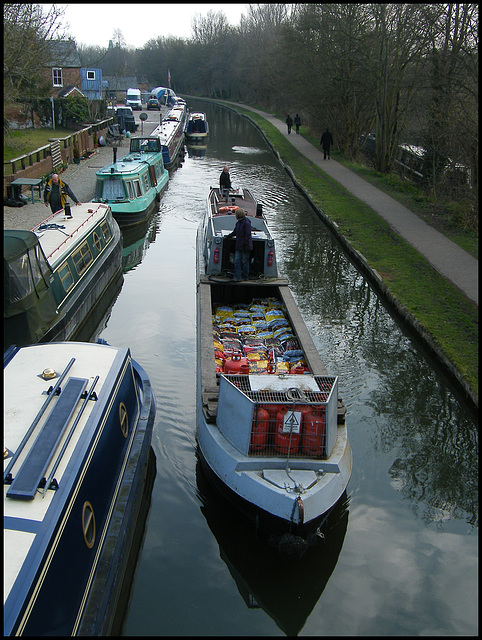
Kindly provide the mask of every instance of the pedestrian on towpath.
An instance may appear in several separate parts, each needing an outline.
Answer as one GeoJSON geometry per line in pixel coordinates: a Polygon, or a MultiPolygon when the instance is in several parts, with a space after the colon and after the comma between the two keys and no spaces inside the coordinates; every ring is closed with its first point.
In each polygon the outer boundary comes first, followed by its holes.
{"type": "Polygon", "coordinates": [[[301,125],[301,120],[299,114],[296,114],[294,120],[294,124],[296,128],[296,133],[299,134],[299,128],[301,125]]]}
{"type": "Polygon", "coordinates": [[[288,134],[292,133],[291,132],[291,129],[293,124],[293,120],[289,114],[288,114],[285,122],[286,122],[288,130],[288,134]]]}
{"type": "Polygon", "coordinates": [[[80,203],[70,188],[67,183],[63,182],[55,172],[46,185],[44,192],[44,200],[45,206],[49,205],[53,214],[60,210],[64,209],[68,195],[74,201],[76,205],[80,205],[80,203]]]}
{"type": "Polygon", "coordinates": [[[320,145],[322,146],[324,153],[324,159],[330,159],[330,146],[333,145],[333,138],[328,126],[323,133],[320,140],[320,145]]]}

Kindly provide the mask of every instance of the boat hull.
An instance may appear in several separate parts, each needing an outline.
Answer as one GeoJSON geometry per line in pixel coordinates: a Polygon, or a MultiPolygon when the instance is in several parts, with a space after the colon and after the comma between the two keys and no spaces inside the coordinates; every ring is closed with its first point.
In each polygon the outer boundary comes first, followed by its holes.
{"type": "MultiPolygon", "coordinates": [[[[155,401],[147,374],[131,357],[128,349],[115,349],[106,345],[70,342],[30,346],[13,353],[7,352],[5,375],[9,398],[5,411],[6,445],[14,455],[19,447],[19,420],[32,414],[32,409],[12,410],[18,403],[19,392],[15,380],[20,376],[30,379],[29,389],[23,393],[30,405],[49,382],[37,379],[38,367],[47,363],[59,372],[71,356],[76,359],[69,373],[92,379],[95,372],[100,376],[96,389],[96,397],[90,396],[84,401],[88,406],[79,422],[54,474],[55,483],[40,495],[37,491],[32,499],[26,501],[9,494],[22,472],[15,460],[11,472],[12,478],[5,485],[4,520],[6,592],[4,611],[4,635],[105,635],[111,633],[119,614],[118,607],[128,576],[129,557],[133,547],[145,484],[155,412],[155,401]],[[86,529],[86,504],[92,510],[94,526],[86,529]],[[119,428],[120,414],[127,416],[127,429],[119,428]]],[[[40,441],[27,442],[25,455],[35,454],[40,441]]]]}
{"type": "Polygon", "coordinates": [[[105,303],[117,295],[123,283],[122,260],[122,236],[119,228],[116,224],[113,241],[110,249],[100,256],[100,261],[92,270],[91,276],[85,279],[82,287],[76,288],[60,307],[58,320],[44,335],[39,342],[43,343],[48,342],[72,340],[85,333],[85,328],[90,322],[91,318],[99,317],[105,310],[105,303]]]}
{"type": "MultiPolygon", "coordinates": [[[[68,217],[61,211],[49,217],[30,232],[5,231],[5,235],[10,234],[28,233],[36,242],[35,253],[31,246],[23,259],[26,264],[35,265],[35,259],[44,256],[41,278],[38,265],[33,273],[31,291],[26,294],[22,291],[16,301],[12,295],[12,303],[4,307],[4,350],[14,344],[18,346],[40,342],[70,340],[85,333],[86,326],[92,323],[93,317],[101,317],[105,312],[116,291],[122,286],[122,239],[120,230],[109,207],[103,204],[83,205],[74,209],[73,216],[68,217]]],[[[12,261],[12,268],[16,268],[17,261],[12,261]]]]}
{"type": "MultiPolygon", "coordinates": [[[[270,295],[283,300],[290,312],[290,320],[302,345],[311,371],[317,375],[327,374],[286,284],[263,285],[254,283],[224,284],[213,284],[202,280],[198,285],[198,293],[197,434],[199,448],[203,459],[218,480],[237,496],[237,502],[245,512],[254,514],[269,526],[280,530],[299,531],[304,535],[308,530],[315,528],[336,503],[346,489],[352,470],[352,454],[344,420],[340,420],[337,425],[336,442],[328,458],[323,460],[292,457],[288,463],[286,457],[253,457],[242,451],[226,438],[218,424],[219,418],[220,386],[214,374],[212,336],[212,304],[214,299],[239,300],[270,295]],[[301,493],[296,493],[296,483],[309,487],[301,493]],[[290,473],[285,472],[288,465],[290,473]]],[[[233,415],[242,410],[233,403],[231,407],[233,415]]],[[[290,376],[290,383],[295,384],[295,380],[304,376],[290,376]]]]}

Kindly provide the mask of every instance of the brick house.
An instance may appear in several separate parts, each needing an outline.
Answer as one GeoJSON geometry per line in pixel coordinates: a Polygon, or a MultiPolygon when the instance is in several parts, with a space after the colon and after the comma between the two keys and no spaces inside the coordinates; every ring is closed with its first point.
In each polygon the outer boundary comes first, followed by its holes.
{"type": "Polygon", "coordinates": [[[71,39],[67,40],[52,40],[49,44],[50,55],[44,73],[46,80],[50,83],[49,96],[56,97],[65,97],[73,92],[84,96],[81,90],[81,64],[75,41],[71,39]]]}

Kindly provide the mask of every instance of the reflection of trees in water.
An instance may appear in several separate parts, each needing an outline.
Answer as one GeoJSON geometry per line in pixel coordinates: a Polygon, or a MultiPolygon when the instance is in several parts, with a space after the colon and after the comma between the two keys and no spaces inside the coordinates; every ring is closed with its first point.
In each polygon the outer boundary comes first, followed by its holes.
{"type": "Polygon", "coordinates": [[[472,526],[478,523],[477,487],[478,481],[478,434],[468,412],[456,399],[417,350],[413,343],[404,335],[360,274],[353,269],[340,249],[318,222],[313,223],[300,224],[299,233],[291,233],[291,242],[283,254],[285,271],[304,310],[322,324],[322,331],[332,331],[343,337],[338,340],[338,358],[348,357],[359,367],[358,376],[363,377],[374,371],[378,380],[376,388],[370,391],[368,404],[376,415],[385,417],[383,428],[378,435],[378,444],[385,452],[397,448],[397,456],[389,472],[397,489],[413,503],[414,511],[429,522],[453,518],[465,518],[472,526]]]}

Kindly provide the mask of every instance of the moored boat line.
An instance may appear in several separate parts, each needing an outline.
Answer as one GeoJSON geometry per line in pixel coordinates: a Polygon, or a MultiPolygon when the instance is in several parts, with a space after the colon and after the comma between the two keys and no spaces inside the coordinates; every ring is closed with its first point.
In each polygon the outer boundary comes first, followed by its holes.
{"type": "Polygon", "coordinates": [[[162,120],[160,124],[152,131],[151,136],[156,136],[161,140],[164,164],[167,169],[173,167],[181,152],[184,142],[184,132],[188,115],[186,103],[179,103],[170,110],[162,120]]]}

